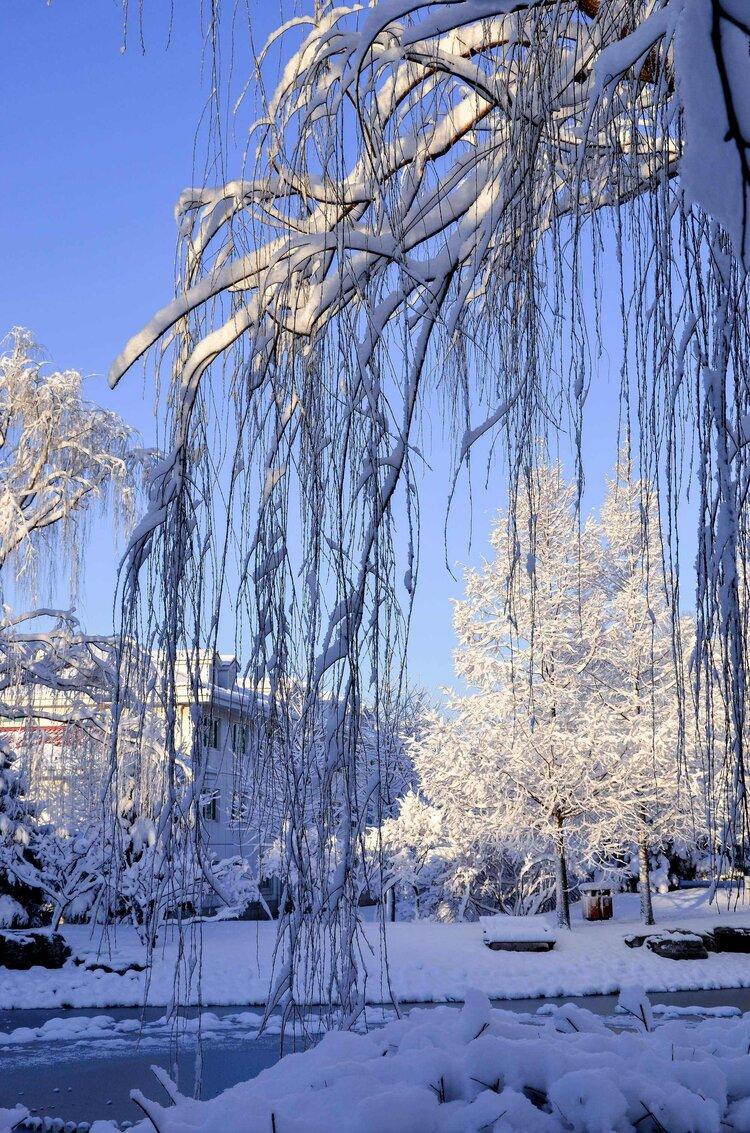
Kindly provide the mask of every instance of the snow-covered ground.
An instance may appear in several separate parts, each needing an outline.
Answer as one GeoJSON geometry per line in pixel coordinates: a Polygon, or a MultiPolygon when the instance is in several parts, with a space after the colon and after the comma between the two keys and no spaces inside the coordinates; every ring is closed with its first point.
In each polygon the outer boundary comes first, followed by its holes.
{"type": "MultiPolygon", "coordinates": [[[[638,929],[638,898],[630,894],[615,897],[615,919],[609,922],[582,923],[578,905],[572,932],[558,931],[554,950],[547,953],[492,952],[483,943],[479,924],[396,923],[388,926],[388,964],[393,992],[401,1001],[428,1002],[463,1001],[468,988],[477,988],[493,999],[568,996],[615,992],[625,985],[639,984],[651,992],[750,986],[750,955],[710,954],[706,960],[676,961],[659,957],[644,948],[628,949],[622,938],[638,929]]],[[[42,1007],[104,1007],[129,1006],[170,1004],[174,996],[177,940],[165,940],[150,974],[131,972],[121,975],[89,970],[70,961],[60,971],[5,972],[0,981],[0,1009],[42,1007]]],[[[268,986],[275,924],[229,921],[202,925],[201,1002],[206,1005],[258,1005],[264,1002],[268,986]]],[[[719,906],[707,906],[704,892],[685,891],[654,898],[658,927],[709,929],[718,924],[750,926],[750,904],[729,912],[723,897],[719,906]]],[[[372,947],[367,953],[369,1003],[387,1002],[389,997],[382,971],[382,954],[377,925],[369,924],[363,929],[372,947]]],[[[132,928],[122,928],[101,947],[102,960],[143,961],[143,951],[132,928]]],[[[99,939],[85,926],[70,926],[63,929],[76,955],[94,958],[100,950],[99,939]]],[[[192,977],[191,1000],[197,999],[197,979],[192,977]]],[[[185,1002],[186,984],[183,972],[180,998],[185,1002]]]]}

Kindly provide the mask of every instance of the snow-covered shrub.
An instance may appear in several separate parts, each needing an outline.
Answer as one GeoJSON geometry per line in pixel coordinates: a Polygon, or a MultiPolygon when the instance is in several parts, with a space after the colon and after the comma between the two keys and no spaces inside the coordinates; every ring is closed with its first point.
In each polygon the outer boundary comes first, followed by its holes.
{"type": "Polygon", "coordinates": [[[401,800],[397,815],[368,832],[368,892],[386,901],[395,919],[433,918],[440,921],[475,920],[481,915],[498,911],[519,914],[532,914],[550,907],[554,878],[545,861],[529,855],[522,857],[477,831],[472,839],[464,829],[461,841],[454,826],[454,837],[448,837],[443,809],[430,804],[416,792],[410,791],[401,800]]]}
{"type": "Polygon", "coordinates": [[[410,791],[401,799],[397,816],[387,819],[380,828],[368,831],[369,868],[368,873],[368,889],[373,896],[384,897],[395,903],[394,914],[402,920],[434,915],[438,907],[445,903],[445,885],[451,851],[445,840],[441,812],[425,802],[416,792],[410,791]]]}
{"type": "MultiPolygon", "coordinates": [[[[306,1053],[289,1055],[251,1081],[233,1087],[208,1103],[176,1096],[175,1105],[166,1108],[135,1094],[161,1133],[177,1133],[188,1128],[198,1133],[218,1133],[241,1128],[244,1133],[366,1133],[475,1133],[491,1129],[496,1133],[617,1133],[648,1129],[669,1133],[721,1133],[721,1129],[746,1129],[750,1098],[750,1014],[730,1019],[652,1021],[649,1002],[638,988],[624,994],[622,1020],[614,1031],[601,1017],[569,1005],[544,1016],[524,1016],[491,1008],[485,996],[470,992],[462,1011],[448,1007],[412,1011],[408,1016],[365,1034],[331,1032],[306,1053]]],[[[147,1120],[135,1128],[143,1133],[152,1126],[147,1120]]]]}
{"type": "Polygon", "coordinates": [[[40,882],[52,911],[53,928],[61,921],[108,923],[126,921],[135,925],[143,939],[152,941],[166,917],[190,904],[195,896],[198,865],[192,841],[188,836],[173,843],[168,854],[164,836],[159,833],[158,813],[151,814],[140,813],[134,781],[130,779],[113,815],[103,810],[81,830],[70,834],[49,831],[36,842],[40,882]]]}
{"type": "Polygon", "coordinates": [[[4,928],[25,927],[28,923],[28,915],[26,910],[18,901],[6,894],[0,895],[0,928],[4,928]]]}
{"type": "Polygon", "coordinates": [[[204,876],[208,885],[220,898],[223,904],[218,913],[222,917],[241,916],[249,906],[257,903],[262,907],[270,919],[272,915],[261,893],[258,872],[251,862],[239,855],[231,858],[219,859],[214,857],[204,866],[204,876]]]}

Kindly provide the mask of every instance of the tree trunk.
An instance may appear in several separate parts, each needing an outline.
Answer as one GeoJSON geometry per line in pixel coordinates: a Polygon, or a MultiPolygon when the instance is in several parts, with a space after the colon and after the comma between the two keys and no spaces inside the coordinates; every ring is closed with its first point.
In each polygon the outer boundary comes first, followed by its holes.
{"type": "Polygon", "coordinates": [[[568,877],[562,819],[558,819],[558,829],[556,837],[556,876],[555,887],[557,922],[558,927],[571,929],[568,884],[568,877]]]}
{"type": "Polygon", "coordinates": [[[647,925],[655,924],[653,910],[650,883],[650,868],[648,840],[644,837],[640,841],[638,849],[639,867],[639,882],[641,917],[642,922],[647,925]]]}

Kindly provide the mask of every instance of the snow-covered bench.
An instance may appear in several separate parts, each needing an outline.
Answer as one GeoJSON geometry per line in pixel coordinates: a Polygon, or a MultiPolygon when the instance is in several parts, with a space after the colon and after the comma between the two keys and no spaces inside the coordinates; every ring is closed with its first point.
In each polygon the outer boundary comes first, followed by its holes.
{"type": "Polygon", "coordinates": [[[485,945],[493,950],[548,952],[555,946],[556,936],[544,917],[528,916],[517,916],[500,914],[495,916],[479,917],[485,945]]]}

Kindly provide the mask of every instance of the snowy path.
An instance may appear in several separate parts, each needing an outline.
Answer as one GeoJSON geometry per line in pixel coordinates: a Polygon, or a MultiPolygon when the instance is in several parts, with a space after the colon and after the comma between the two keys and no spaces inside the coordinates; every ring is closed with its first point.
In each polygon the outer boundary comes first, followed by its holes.
{"type": "MultiPolygon", "coordinates": [[[[677,962],[652,955],[647,949],[628,949],[622,938],[638,928],[638,901],[631,895],[617,896],[615,921],[590,924],[577,921],[571,933],[560,933],[554,951],[545,954],[492,952],[483,945],[479,926],[472,924],[399,923],[388,926],[388,960],[393,993],[404,1002],[462,1001],[468,988],[478,988],[493,999],[587,995],[614,992],[624,985],[639,984],[651,991],[675,991],[705,988],[750,987],[750,955],[712,954],[703,961],[677,962]]],[[[69,961],[61,971],[3,972],[0,982],[0,1008],[139,1006],[147,993],[149,1005],[165,1005],[173,999],[177,948],[175,939],[166,942],[156,960],[147,986],[144,973],[113,974],[86,970],[69,961]]],[[[207,1005],[259,1005],[265,1001],[276,925],[252,922],[222,922],[202,926],[201,1002],[207,1005]]],[[[706,907],[703,894],[687,891],[654,899],[659,927],[712,928],[716,923],[750,925],[750,906],[736,912],[706,907]]],[[[369,1002],[388,1002],[377,925],[364,926],[372,950],[367,954],[369,1002]]],[[[144,958],[133,929],[121,928],[101,953],[122,962],[144,958]]],[[[97,955],[98,941],[85,926],[69,926],[64,931],[77,955],[97,955]]],[[[197,1000],[196,978],[192,978],[189,995],[192,1002],[197,1000]]],[[[186,981],[183,974],[180,1001],[186,1002],[186,981]]]]}

